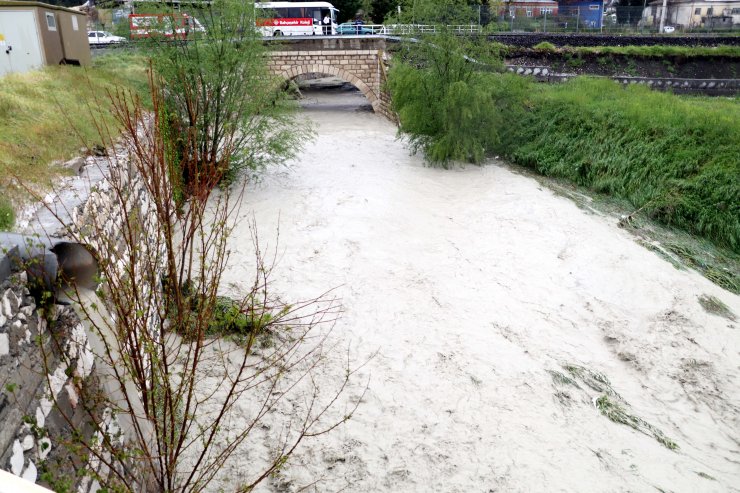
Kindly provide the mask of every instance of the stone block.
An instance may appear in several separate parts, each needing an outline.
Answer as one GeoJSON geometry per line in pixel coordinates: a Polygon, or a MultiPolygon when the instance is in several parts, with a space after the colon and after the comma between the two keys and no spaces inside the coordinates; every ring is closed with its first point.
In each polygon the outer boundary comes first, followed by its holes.
{"type": "Polygon", "coordinates": [[[25,436],[21,442],[22,447],[24,451],[27,451],[32,449],[34,445],[34,440],[33,436],[29,434],[25,436]]]}
{"type": "Polygon", "coordinates": [[[0,333],[0,357],[7,356],[10,352],[10,350],[9,337],[7,333],[0,333]]]}
{"type": "Polygon", "coordinates": [[[19,440],[15,440],[12,447],[12,454],[10,459],[11,473],[17,476],[20,476],[23,469],[24,461],[25,461],[23,451],[21,444],[19,440]]]}
{"type": "Polygon", "coordinates": [[[72,171],[76,174],[80,174],[83,166],[85,165],[85,159],[78,156],[63,163],[61,166],[72,171]]]}
{"type": "Polygon", "coordinates": [[[35,464],[29,460],[29,463],[22,475],[22,478],[35,484],[36,482],[38,473],[35,464]]]}

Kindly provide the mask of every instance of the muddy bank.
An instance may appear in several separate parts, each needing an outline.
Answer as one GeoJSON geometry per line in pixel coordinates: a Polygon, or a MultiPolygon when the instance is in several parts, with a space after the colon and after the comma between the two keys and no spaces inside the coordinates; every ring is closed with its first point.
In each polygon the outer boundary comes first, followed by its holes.
{"type": "MultiPolygon", "coordinates": [[[[253,216],[265,241],[280,226],[280,255],[273,288],[287,299],[307,298],[337,286],[345,311],[330,337],[357,362],[369,360],[349,394],[359,398],[369,377],[369,389],[349,424],[309,442],[260,491],[328,491],[374,492],[573,491],[738,491],[740,472],[740,383],[737,364],[740,348],[738,322],[706,311],[699,299],[711,295],[739,314],[740,299],[691,271],[681,271],[637,243],[633,237],[604,216],[587,213],[568,200],[498,162],[449,171],[428,168],[397,139],[394,125],[359,107],[366,101],[358,94],[305,93],[304,118],[316,126],[317,136],[287,168],[271,170],[261,182],[250,186],[232,246],[233,254],[225,282],[251,279],[253,261],[248,224],[253,216]]],[[[227,466],[217,486],[230,490],[250,470],[249,447],[227,466]]],[[[278,437],[296,399],[271,416],[257,443],[266,448],[278,437]]],[[[328,355],[328,369],[315,377],[329,387],[347,353],[328,355]]]]}

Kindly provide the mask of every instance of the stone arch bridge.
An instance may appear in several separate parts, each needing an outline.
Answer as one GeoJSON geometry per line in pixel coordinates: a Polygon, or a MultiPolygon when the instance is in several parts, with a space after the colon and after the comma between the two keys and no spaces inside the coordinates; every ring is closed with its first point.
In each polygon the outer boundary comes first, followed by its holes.
{"type": "Polygon", "coordinates": [[[388,56],[386,50],[386,39],[382,37],[362,37],[358,36],[336,37],[319,37],[272,38],[266,41],[270,49],[268,66],[273,73],[289,80],[304,74],[324,74],[338,77],[358,88],[371,104],[375,112],[392,120],[396,120],[390,108],[390,96],[384,89],[388,56]]]}

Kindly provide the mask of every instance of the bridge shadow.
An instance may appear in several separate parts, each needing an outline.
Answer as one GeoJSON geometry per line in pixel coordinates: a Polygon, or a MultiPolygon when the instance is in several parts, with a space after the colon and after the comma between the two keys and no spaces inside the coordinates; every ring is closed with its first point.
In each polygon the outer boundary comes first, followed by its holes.
{"type": "Polygon", "coordinates": [[[300,104],[304,111],[359,112],[375,112],[370,102],[359,89],[337,77],[317,73],[315,74],[305,74],[294,79],[300,93],[300,104]]]}
{"type": "Polygon", "coordinates": [[[346,70],[328,65],[306,65],[304,66],[295,66],[281,74],[286,83],[293,81],[300,85],[302,83],[314,90],[331,87],[336,89],[344,83],[346,88],[347,85],[354,87],[364,96],[373,112],[377,113],[380,107],[380,99],[373,89],[355,75],[346,70]],[[328,82],[310,82],[323,80],[328,82]]]}

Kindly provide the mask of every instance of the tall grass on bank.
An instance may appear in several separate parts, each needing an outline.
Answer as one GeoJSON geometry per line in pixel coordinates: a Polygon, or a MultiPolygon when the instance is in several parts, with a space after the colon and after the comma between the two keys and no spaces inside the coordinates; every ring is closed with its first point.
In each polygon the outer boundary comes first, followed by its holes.
{"type": "Polygon", "coordinates": [[[12,176],[22,177],[26,183],[44,185],[60,172],[59,168],[49,166],[52,161],[70,158],[78,154],[81,146],[99,143],[98,125],[107,125],[113,130],[116,126],[110,110],[107,106],[98,106],[101,101],[109,101],[104,91],[119,86],[143,94],[147,91],[146,63],[143,57],[130,54],[116,54],[97,58],[91,67],[57,66],[21,74],[8,75],[2,78],[2,89],[0,93],[0,193],[4,194],[9,191],[12,176]]]}
{"type": "MultiPolygon", "coordinates": [[[[635,207],[664,223],[706,238],[719,245],[740,253],[740,100],[685,97],[653,91],[643,86],[620,86],[610,80],[582,78],[558,85],[540,85],[510,74],[478,73],[475,78],[477,86],[486,83],[487,107],[482,111],[497,113],[498,117],[479,120],[480,127],[494,124],[495,128],[480,128],[466,134],[467,146],[481,146],[486,154],[496,153],[545,175],[564,178],[593,190],[628,200],[635,207]]],[[[403,131],[420,133],[426,149],[454,141],[460,115],[481,113],[480,101],[473,98],[454,101],[461,106],[456,111],[436,115],[437,125],[432,134],[421,119],[429,120],[428,112],[441,107],[424,98],[424,93],[402,82],[408,78],[408,67],[404,70],[390,71],[391,88],[403,131]]],[[[423,66],[417,79],[426,81],[435,75],[423,66]]],[[[429,164],[440,164],[433,153],[429,164]]],[[[463,127],[470,127],[471,123],[463,120],[463,127]]],[[[456,154],[451,159],[464,157],[456,154]]]]}
{"type": "Polygon", "coordinates": [[[681,97],[636,86],[621,87],[611,81],[583,78],[562,85],[532,86],[527,111],[521,111],[508,130],[506,143],[501,151],[518,164],[530,167],[545,175],[562,177],[597,191],[629,200],[634,205],[662,222],[707,238],[736,252],[740,251],[740,103],[736,100],[681,97]]]}

